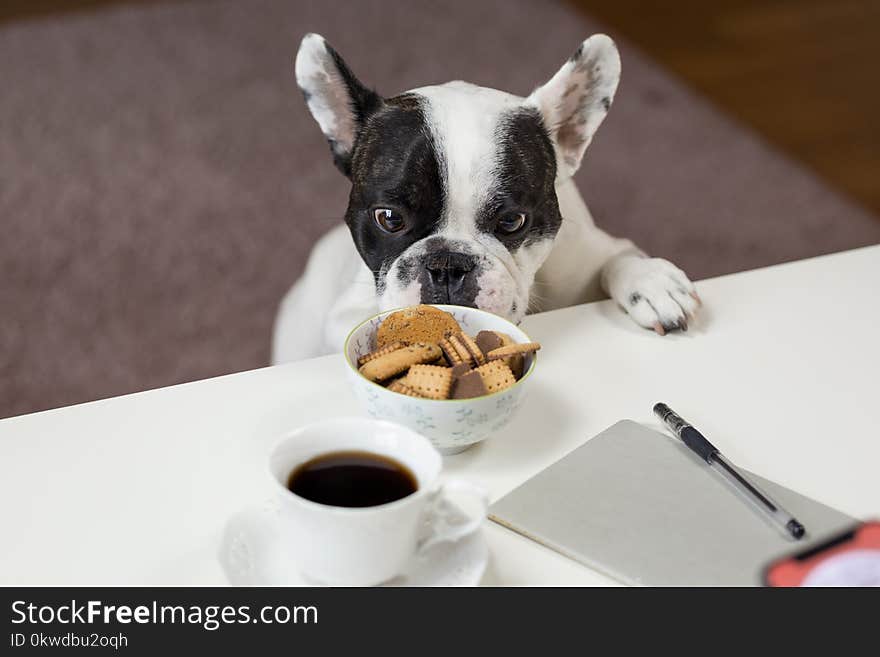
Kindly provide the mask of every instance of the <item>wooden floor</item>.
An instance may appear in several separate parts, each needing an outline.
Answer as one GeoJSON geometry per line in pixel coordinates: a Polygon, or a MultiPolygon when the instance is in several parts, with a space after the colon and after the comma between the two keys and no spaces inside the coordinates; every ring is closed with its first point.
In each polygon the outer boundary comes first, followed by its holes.
{"type": "Polygon", "coordinates": [[[749,125],[781,149],[813,169],[834,185],[880,215],[880,0],[609,0],[568,0],[602,22],[688,82],[722,108],[749,125]]]}
{"type": "MultiPolygon", "coordinates": [[[[637,0],[566,0],[584,12],[604,22],[611,30],[625,37],[726,110],[831,183],[880,215],[880,48],[880,0],[637,0]]],[[[0,23],[123,2],[148,2],[152,0],[1,0],[0,23]]]]}

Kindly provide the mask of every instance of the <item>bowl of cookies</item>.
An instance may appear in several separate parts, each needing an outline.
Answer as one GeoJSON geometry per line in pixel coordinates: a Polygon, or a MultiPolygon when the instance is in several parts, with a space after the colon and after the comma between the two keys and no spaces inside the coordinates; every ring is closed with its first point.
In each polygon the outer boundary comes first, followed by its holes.
{"type": "Polygon", "coordinates": [[[520,328],[503,318],[479,309],[449,305],[419,305],[381,313],[362,322],[347,337],[344,348],[350,380],[356,395],[369,415],[408,426],[427,437],[442,454],[459,453],[501,429],[509,422],[522,402],[528,379],[534,370],[540,345],[532,341],[520,328]]]}

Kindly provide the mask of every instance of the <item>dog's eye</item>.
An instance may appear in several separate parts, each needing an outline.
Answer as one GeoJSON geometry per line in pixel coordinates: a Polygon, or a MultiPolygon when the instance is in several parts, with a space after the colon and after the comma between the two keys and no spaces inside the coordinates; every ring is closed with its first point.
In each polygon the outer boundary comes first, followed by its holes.
{"type": "Polygon", "coordinates": [[[400,232],[405,226],[405,222],[402,216],[397,212],[393,210],[385,208],[379,208],[374,210],[374,218],[379,227],[385,231],[391,233],[400,232]]]}
{"type": "Polygon", "coordinates": [[[514,233],[522,228],[526,221],[526,215],[523,213],[512,213],[502,216],[498,221],[497,228],[500,233],[510,234],[514,233]]]}

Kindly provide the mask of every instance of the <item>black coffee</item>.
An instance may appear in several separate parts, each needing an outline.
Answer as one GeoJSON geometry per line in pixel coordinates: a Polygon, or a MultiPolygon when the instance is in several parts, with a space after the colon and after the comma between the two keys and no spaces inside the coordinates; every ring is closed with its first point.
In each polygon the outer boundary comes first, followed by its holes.
{"type": "Polygon", "coordinates": [[[416,492],[418,487],[416,478],[406,466],[390,458],[367,452],[357,451],[341,451],[326,454],[312,459],[297,467],[288,478],[288,488],[297,495],[311,501],[331,506],[348,507],[366,507],[379,505],[395,501],[416,492]]]}

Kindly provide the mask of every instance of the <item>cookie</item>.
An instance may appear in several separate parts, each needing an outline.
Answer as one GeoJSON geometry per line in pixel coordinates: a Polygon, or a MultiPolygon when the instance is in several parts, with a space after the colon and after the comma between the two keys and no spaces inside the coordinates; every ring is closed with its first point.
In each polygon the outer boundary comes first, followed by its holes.
{"type": "Polygon", "coordinates": [[[360,357],[357,362],[359,368],[360,367],[369,362],[403,347],[408,346],[403,342],[395,342],[377,349],[367,354],[360,357]]]}
{"type": "Polygon", "coordinates": [[[440,348],[434,344],[419,343],[397,349],[368,361],[358,370],[362,375],[374,382],[383,381],[403,372],[416,364],[432,362],[441,356],[440,348]]]}
{"type": "Polygon", "coordinates": [[[510,367],[500,360],[492,361],[473,370],[479,374],[486,388],[486,394],[491,394],[508,388],[516,383],[516,379],[510,367]]]}
{"type": "MultiPolygon", "coordinates": [[[[514,354],[514,355],[504,358],[503,362],[507,364],[517,379],[521,378],[524,372],[524,358],[522,354],[514,354]]],[[[502,342],[502,346],[507,346],[516,344],[516,342],[507,334],[500,332],[495,332],[502,342]]]]}
{"type": "Polygon", "coordinates": [[[388,385],[388,390],[412,397],[421,398],[422,396],[414,389],[405,383],[401,378],[388,385]]]}
{"type": "Polygon", "coordinates": [[[432,399],[445,399],[449,398],[453,380],[451,368],[433,365],[419,364],[411,366],[402,383],[412,389],[420,396],[432,399]]]}
{"type": "Polygon", "coordinates": [[[503,346],[504,342],[497,332],[486,330],[481,330],[475,337],[475,342],[482,352],[486,354],[493,350],[503,346]]]}
{"type": "Polygon", "coordinates": [[[461,342],[465,347],[475,366],[477,366],[485,364],[486,360],[481,350],[472,337],[462,332],[458,336],[461,342]]]}
{"type": "Polygon", "coordinates": [[[472,338],[463,332],[459,332],[450,335],[439,343],[445,357],[450,366],[454,366],[461,363],[467,364],[470,366],[479,366],[486,362],[483,353],[472,338]]]}
{"type": "Polygon", "coordinates": [[[470,354],[466,347],[458,337],[459,334],[452,334],[439,342],[438,344],[448,364],[453,367],[459,364],[469,364],[471,360],[470,354]]]}
{"type": "Polygon", "coordinates": [[[391,313],[382,321],[377,330],[376,339],[378,348],[397,342],[409,342],[438,343],[449,334],[460,332],[461,328],[452,315],[442,310],[426,305],[419,305],[391,313]]]}
{"type": "Polygon", "coordinates": [[[491,351],[487,355],[488,361],[503,359],[519,354],[523,355],[533,353],[541,349],[541,344],[532,342],[530,343],[525,343],[511,344],[499,347],[491,351]]]}
{"type": "Polygon", "coordinates": [[[472,367],[467,363],[458,363],[451,368],[453,379],[457,379],[471,371],[472,367]]]}
{"type": "Polygon", "coordinates": [[[451,399],[462,399],[478,397],[488,394],[488,392],[481,375],[477,370],[469,370],[467,373],[459,377],[454,380],[451,399]]]}

